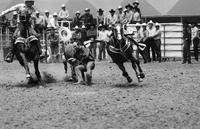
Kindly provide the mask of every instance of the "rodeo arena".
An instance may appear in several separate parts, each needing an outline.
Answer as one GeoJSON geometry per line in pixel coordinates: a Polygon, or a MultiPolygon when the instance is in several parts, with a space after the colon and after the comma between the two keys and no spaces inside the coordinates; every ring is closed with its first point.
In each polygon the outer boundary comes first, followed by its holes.
{"type": "Polygon", "coordinates": [[[200,64],[199,60],[200,44],[200,13],[200,0],[140,0],[136,1],[132,0],[0,0],[0,118],[0,129],[200,129],[200,64]]]}

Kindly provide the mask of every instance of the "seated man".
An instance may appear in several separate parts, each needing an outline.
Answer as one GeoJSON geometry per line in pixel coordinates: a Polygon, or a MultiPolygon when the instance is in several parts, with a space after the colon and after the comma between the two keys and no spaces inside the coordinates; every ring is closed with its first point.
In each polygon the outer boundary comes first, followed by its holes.
{"type": "Polygon", "coordinates": [[[84,47],[85,46],[78,46],[74,58],[75,58],[74,61],[77,60],[79,61],[79,65],[75,67],[75,71],[78,79],[78,82],[75,84],[85,84],[85,82],[85,80],[87,85],[90,85],[91,84],[92,76],[92,71],[95,67],[95,61],[92,55],[91,54],[89,49],[84,47]],[[84,72],[88,72],[86,74],[86,80],[85,79],[85,75],[84,72]]]}

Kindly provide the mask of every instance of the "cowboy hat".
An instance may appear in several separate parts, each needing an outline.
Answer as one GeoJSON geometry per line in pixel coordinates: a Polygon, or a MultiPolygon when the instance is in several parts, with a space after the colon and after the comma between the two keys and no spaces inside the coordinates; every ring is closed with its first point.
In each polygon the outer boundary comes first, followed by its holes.
{"type": "Polygon", "coordinates": [[[135,25],[136,27],[140,27],[142,25],[140,23],[136,23],[135,25]]]}
{"type": "Polygon", "coordinates": [[[77,26],[75,26],[74,29],[79,29],[79,27],[77,26]]]}
{"type": "Polygon", "coordinates": [[[47,10],[45,10],[45,13],[49,13],[49,11],[47,10]]]}
{"type": "Polygon", "coordinates": [[[105,11],[100,8],[97,12],[103,12],[105,11]]]}
{"type": "Polygon", "coordinates": [[[54,13],[53,16],[57,16],[57,13],[54,13]]]}
{"type": "Polygon", "coordinates": [[[17,12],[15,11],[14,10],[13,15],[17,15],[17,12]]]}
{"type": "Polygon", "coordinates": [[[62,4],[61,6],[62,8],[67,6],[64,5],[66,4],[62,4]]]}
{"type": "Polygon", "coordinates": [[[161,25],[157,22],[156,21],[155,26],[159,26],[161,25]]]}
{"type": "Polygon", "coordinates": [[[77,11],[74,13],[79,14],[80,14],[80,11],[77,11]]]}
{"type": "Polygon", "coordinates": [[[139,1],[135,1],[134,3],[133,1],[133,6],[135,4],[139,5],[139,1]]]}
{"type": "Polygon", "coordinates": [[[90,11],[90,9],[89,8],[85,8],[85,11],[90,11]]]}
{"type": "Polygon", "coordinates": [[[39,11],[34,12],[37,14],[39,14],[39,11]]]}
{"type": "Polygon", "coordinates": [[[151,24],[153,25],[155,23],[151,20],[147,23],[148,25],[151,24]]]}
{"type": "Polygon", "coordinates": [[[120,4],[118,7],[118,9],[122,9],[123,8],[120,4]]]}
{"type": "Polygon", "coordinates": [[[85,25],[81,25],[83,26],[80,28],[85,29],[86,28],[85,25]]]}
{"type": "Polygon", "coordinates": [[[115,13],[115,11],[116,10],[112,9],[108,12],[113,13],[115,13]]]}
{"type": "Polygon", "coordinates": [[[140,24],[143,26],[147,26],[147,24],[145,23],[140,24]]]}
{"type": "Polygon", "coordinates": [[[133,6],[129,4],[125,6],[125,8],[129,8],[127,7],[133,8],[133,6]]]}

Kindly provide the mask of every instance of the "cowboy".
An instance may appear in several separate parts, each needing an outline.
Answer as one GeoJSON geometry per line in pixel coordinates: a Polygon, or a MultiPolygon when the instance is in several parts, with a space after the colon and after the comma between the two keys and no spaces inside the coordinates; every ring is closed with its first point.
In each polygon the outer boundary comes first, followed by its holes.
{"type": "Polygon", "coordinates": [[[113,25],[115,25],[116,24],[118,19],[116,13],[115,15],[115,11],[116,10],[112,9],[109,11],[110,13],[107,18],[107,23],[113,25]]]}
{"type": "Polygon", "coordinates": [[[183,60],[182,64],[186,64],[184,63],[188,62],[188,64],[191,64],[191,55],[190,51],[191,41],[191,29],[190,25],[189,25],[186,23],[184,23],[183,34],[183,41],[184,39],[183,48],[183,60]]]}
{"type": "Polygon", "coordinates": [[[198,61],[198,54],[199,56],[198,48],[200,40],[199,34],[199,30],[197,26],[197,24],[193,24],[192,27],[191,32],[192,30],[192,36],[193,48],[194,52],[195,60],[198,61]]]}
{"type": "Polygon", "coordinates": [[[132,8],[134,7],[129,4],[124,7],[127,9],[125,19],[127,19],[126,24],[128,24],[132,23],[133,15],[132,8]]]}
{"type": "Polygon", "coordinates": [[[50,20],[52,16],[50,14],[48,10],[45,10],[44,21],[43,19],[44,23],[43,22],[45,29],[49,28],[50,26],[50,20]]]}
{"type": "Polygon", "coordinates": [[[104,42],[102,42],[98,45],[99,49],[99,51],[98,60],[101,61],[102,60],[102,56],[103,54],[103,59],[106,59],[106,50],[105,49],[106,45],[109,41],[110,40],[108,36],[109,34],[107,33],[109,33],[107,29],[106,31],[106,26],[101,24],[99,26],[98,36],[97,39],[102,41],[104,42]]]}
{"type": "Polygon", "coordinates": [[[61,9],[59,12],[58,17],[58,19],[62,21],[63,20],[67,20],[69,16],[69,13],[67,9],[66,8],[65,4],[62,4],[61,9]]]}
{"type": "Polygon", "coordinates": [[[137,10],[135,11],[139,13],[140,20],[141,18],[141,12],[139,6],[138,8],[139,4],[139,1],[135,1],[134,3],[133,1],[133,8],[134,8],[137,10]]]}
{"type": "Polygon", "coordinates": [[[160,64],[161,60],[161,34],[160,25],[161,24],[157,23],[155,25],[156,30],[154,34],[153,36],[152,34],[152,36],[154,40],[154,46],[155,52],[157,56],[157,60],[158,60],[160,64]]]}
{"type": "Polygon", "coordinates": [[[73,34],[72,35],[72,43],[77,45],[81,45],[81,31],[79,27],[77,26],[75,26],[74,30],[75,30],[73,34]]]}
{"type": "Polygon", "coordinates": [[[74,17],[72,22],[73,26],[74,27],[79,26],[77,27],[81,27],[81,23],[82,25],[80,15],[81,14],[80,11],[76,11],[75,13],[75,17],[74,17]]]}
{"type": "Polygon", "coordinates": [[[132,10],[133,12],[133,20],[132,18],[133,21],[131,22],[136,23],[141,21],[140,13],[139,15],[139,13],[137,9],[137,8],[134,7],[132,10]]]}
{"type": "Polygon", "coordinates": [[[149,33],[148,41],[147,48],[149,56],[150,58],[150,48],[152,51],[152,56],[154,62],[156,59],[155,53],[156,49],[156,46],[155,45],[153,36],[156,32],[155,25],[154,27],[154,22],[151,20],[150,20],[147,25],[148,25],[148,28],[147,29],[149,33]]]}
{"type": "Polygon", "coordinates": [[[16,11],[14,11],[13,14],[13,16],[10,22],[10,26],[11,32],[15,33],[13,32],[16,30],[18,22],[18,18],[17,20],[18,16],[16,11]]]}
{"type": "Polygon", "coordinates": [[[87,31],[85,25],[82,25],[81,30],[81,45],[83,45],[83,41],[84,43],[87,39],[87,31]]]}
{"type": "Polygon", "coordinates": [[[101,8],[96,12],[98,12],[97,17],[97,25],[101,24],[103,25],[107,24],[105,23],[106,19],[104,15],[104,10],[101,9],[101,8]]]}
{"type": "Polygon", "coordinates": [[[37,33],[42,34],[42,33],[44,26],[43,27],[44,20],[43,22],[44,18],[40,15],[39,11],[36,11],[35,23],[34,28],[35,29],[37,33]]]}
{"type": "Polygon", "coordinates": [[[117,15],[118,19],[118,23],[122,24],[124,19],[124,15],[125,15],[123,11],[123,7],[120,5],[118,8],[118,14],[117,15]]]}
{"type": "Polygon", "coordinates": [[[59,44],[59,39],[58,35],[55,34],[55,30],[53,29],[52,28],[50,34],[47,39],[50,45],[50,47],[52,58],[52,60],[54,63],[57,56],[58,52],[58,46],[59,48],[58,42],[59,44]]]}
{"type": "MultiPolygon", "coordinates": [[[[19,25],[15,31],[13,35],[12,41],[10,43],[10,48],[7,56],[6,57],[5,61],[9,63],[13,62],[14,53],[13,52],[13,48],[15,40],[18,35],[19,30],[21,29],[18,29],[24,25],[21,24],[23,24],[27,25],[30,35],[36,35],[34,36],[38,37],[38,35],[33,28],[33,21],[35,10],[33,6],[34,4],[34,0],[25,0],[25,4],[19,4],[12,7],[4,11],[0,14],[0,16],[4,16],[4,15],[14,11],[17,11],[19,15],[19,25]]],[[[40,52],[40,54],[42,54],[41,45],[38,39],[38,45],[40,52]]]]}
{"type": "Polygon", "coordinates": [[[92,25],[94,21],[93,16],[94,15],[90,14],[90,10],[91,9],[87,8],[86,7],[85,12],[81,17],[81,21],[82,19],[83,23],[86,27],[88,30],[90,27],[90,25],[92,25]]]}
{"type": "Polygon", "coordinates": [[[53,29],[58,29],[59,28],[58,17],[57,13],[54,13],[52,18],[50,19],[50,23],[49,27],[53,29]]]}
{"type": "Polygon", "coordinates": [[[78,82],[75,84],[85,84],[90,85],[92,80],[92,70],[94,70],[95,66],[95,60],[93,56],[91,54],[89,48],[83,47],[85,46],[81,46],[77,48],[76,53],[74,57],[75,58],[74,61],[78,60],[80,62],[78,66],[75,67],[76,74],[78,79],[78,82]],[[84,78],[85,76],[84,72],[86,72],[86,78],[84,78]]]}

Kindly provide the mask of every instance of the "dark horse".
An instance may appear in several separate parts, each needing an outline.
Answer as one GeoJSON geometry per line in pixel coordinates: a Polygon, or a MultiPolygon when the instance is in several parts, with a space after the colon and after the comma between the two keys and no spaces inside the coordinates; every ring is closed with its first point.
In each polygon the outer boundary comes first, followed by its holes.
{"type": "Polygon", "coordinates": [[[42,80],[41,79],[41,75],[38,67],[40,56],[40,49],[38,43],[39,45],[39,39],[35,36],[31,34],[30,33],[30,27],[25,24],[21,23],[18,29],[19,29],[18,35],[17,35],[18,37],[15,42],[14,45],[14,54],[15,54],[17,59],[21,65],[25,68],[26,73],[26,77],[29,84],[32,78],[29,69],[28,62],[33,61],[34,63],[35,73],[37,77],[39,83],[41,84],[42,80]]]}
{"type": "Polygon", "coordinates": [[[145,75],[142,70],[139,60],[134,57],[133,54],[133,43],[137,45],[139,44],[137,43],[132,39],[131,42],[127,42],[127,39],[129,39],[129,36],[125,36],[123,30],[122,25],[118,24],[120,25],[115,25],[117,26],[112,29],[112,33],[110,38],[110,42],[107,45],[107,51],[110,56],[115,64],[119,67],[122,72],[122,75],[127,78],[127,80],[129,83],[133,81],[132,80],[130,76],[128,74],[123,64],[127,61],[131,61],[132,65],[133,68],[135,72],[139,82],[141,81],[141,79],[145,77],[145,75]],[[139,70],[139,72],[137,71],[139,70]],[[137,69],[138,67],[138,70],[137,69]]]}

